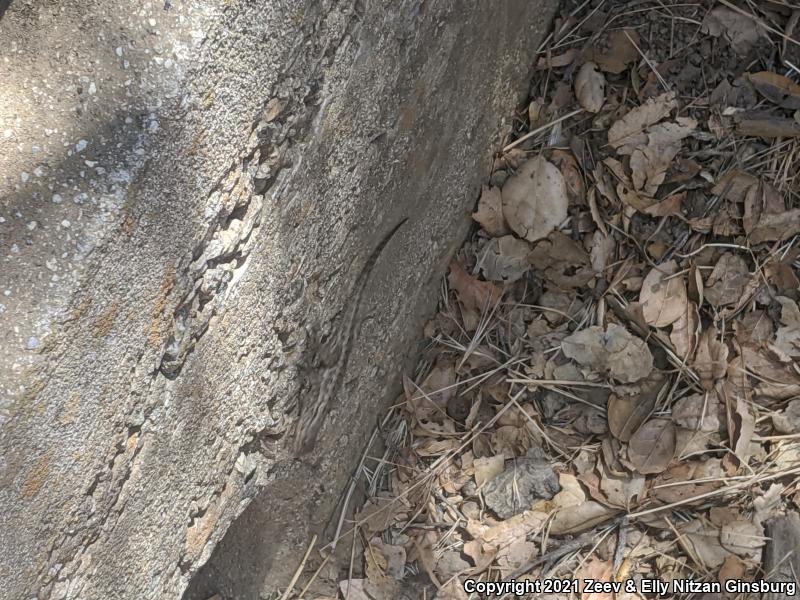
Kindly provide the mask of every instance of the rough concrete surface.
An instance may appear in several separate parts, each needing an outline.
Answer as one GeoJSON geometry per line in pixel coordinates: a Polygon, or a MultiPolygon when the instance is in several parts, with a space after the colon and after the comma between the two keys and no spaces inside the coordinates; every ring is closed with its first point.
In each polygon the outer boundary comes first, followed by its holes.
{"type": "Polygon", "coordinates": [[[518,103],[535,46],[548,25],[554,2],[456,0],[165,0],[94,1],[12,0],[0,21],[0,548],[0,578],[3,598],[179,598],[206,562],[187,597],[212,588],[230,597],[257,598],[285,585],[312,533],[324,525],[376,415],[395,388],[406,348],[434,303],[439,278],[464,232],[502,120],[518,103]],[[313,387],[313,373],[306,367],[311,329],[325,331],[346,302],[350,284],[379,238],[405,215],[411,219],[382,254],[363,302],[369,317],[360,327],[343,386],[311,455],[294,458],[287,446],[300,398],[313,387]]]}

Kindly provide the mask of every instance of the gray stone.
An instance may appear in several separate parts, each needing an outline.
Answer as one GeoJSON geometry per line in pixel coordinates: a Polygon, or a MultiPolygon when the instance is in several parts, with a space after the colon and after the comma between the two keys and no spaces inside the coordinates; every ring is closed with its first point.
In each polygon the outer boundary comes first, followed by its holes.
{"type": "Polygon", "coordinates": [[[483,490],[486,505],[502,519],[508,519],[529,509],[536,500],[550,499],[561,489],[558,480],[548,460],[538,448],[531,448],[526,456],[506,461],[505,470],[486,483],[483,490]]]}

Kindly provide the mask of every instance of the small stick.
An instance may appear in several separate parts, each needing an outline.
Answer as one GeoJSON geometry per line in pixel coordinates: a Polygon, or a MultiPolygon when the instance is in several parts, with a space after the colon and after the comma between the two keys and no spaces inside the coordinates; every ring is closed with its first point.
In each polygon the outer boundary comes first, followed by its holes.
{"type": "Polygon", "coordinates": [[[637,519],[647,515],[657,513],[666,510],[670,510],[679,506],[690,504],[699,500],[716,496],[723,495],[756,483],[761,483],[787,476],[800,474],[800,467],[795,469],[787,470],[760,476],[756,476],[741,483],[735,484],[664,505],[627,514],[629,519],[637,519]]]}
{"type": "Polygon", "coordinates": [[[657,69],[642,50],[639,47],[633,39],[626,30],[622,30],[624,34],[640,55],[657,78],[666,91],[670,91],[670,86],[664,79],[657,69]]]}
{"type": "Polygon", "coordinates": [[[300,592],[299,597],[302,600],[309,588],[316,579],[321,571],[327,563],[331,555],[332,554],[327,554],[320,565],[306,584],[300,592]]]}
{"type": "Polygon", "coordinates": [[[524,141],[547,130],[563,121],[579,114],[583,112],[583,109],[578,109],[561,117],[526,134],[520,138],[504,147],[501,152],[507,152],[523,142],[524,141]]]}
{"type": "Polygon", "coordinates": [[[281,597],[281,600],[288,600],[289,596],[291,593],[304,568],[313,549],[316,544],[317,539],[317,535],[315,534],[312,539],[302,560],[294,574],[287,588],[281,597]]]}

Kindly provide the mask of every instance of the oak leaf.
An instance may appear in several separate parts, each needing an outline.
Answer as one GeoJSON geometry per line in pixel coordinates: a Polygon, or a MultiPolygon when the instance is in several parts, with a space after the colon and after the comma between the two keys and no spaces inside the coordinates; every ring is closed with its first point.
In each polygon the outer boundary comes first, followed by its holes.
{"type": "Polygon", "coordinates": [[[673,323],[686,314],[688,300],[686,286],[682,275],[675,275],[677,268],[677,262],[670,260],[651,270],[643,281],[640,296],[644,318],[649,325],[657,327],[664,327],[673,323]]]}
{"type": "Polygon", "coordinates": [[[604,75],[598,69],[597,65],[592,62],[586,62],[579,71],[575,79],[575,93],[578,101],[582,108],[592,113],[597,113],[601,110],[605,100],[605,89],[606,81],[604,75]]]}
{"type": "Polygon", "coordinates": [[[716,332],[712,329],[707,329],[700,336],[694,362],[694,367],[700,379],[700,383],[704,390],[711,391],[714,387],[715,381],[721,378],[725,375],[727,368],[728,349],[726,345],[716,339],[716,332]]]}
{"type": "Polygon", "coordinates": [[[502,202],[503,214],[513,231],[519,236],[532,242],[545,237],[567,218],[569,201],[565,180],[559,169],[540,155],[529,160],[521,166],[518,172],[507,180],[502,189],[502,202]]]}
{"type": "Polygon", "coordinates": [[[563,353],[580,364],[608,374],[615,379],[625,383],[633,383],[649,375],[653,367],[653,357],[646,343],[634,336],[623,327],[613,323],[605,330],[598,326],[593,326],[577,332],[564,339],[561,345],[563,353]]]}
{"type": "Polygon", "coordinates": [[[622,154],[630,154],[637,148],[647,144],[646,129],[668,116],[673,109],[677,108],[677,101],[674,92],[669,92],[650,99],[642,105],[631,110],[619,120],[612,124],[608,132],[608,143],[622,154]]]}
{"type": "Polygon", "coordinates": [[[483,185],[482,192],[478,204],[478,210],[472,214],[472,218],[479,223],[486,233],[493,237],[499,237],[510,233],[510,229],[503,215],[502,208],[502,196],[499,188],[483,185]]]}

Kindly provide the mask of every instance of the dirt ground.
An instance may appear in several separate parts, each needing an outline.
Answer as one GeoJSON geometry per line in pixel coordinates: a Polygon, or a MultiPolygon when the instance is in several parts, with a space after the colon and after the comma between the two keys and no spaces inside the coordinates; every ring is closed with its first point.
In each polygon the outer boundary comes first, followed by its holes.
{"type": "Polygon", "coordinates": [[[415,371],[405,374],[404,392],[380,423],[325,538],[315,539],[284,598],[475,598],[464,582],[531,581],[539,590],[521,597],[598,599],[656,597],[646,580],[664,582],[663,598],[783,598],[792,593],[775,582],[797,582],[800,560],[790,549],[797,548],[800,498],[800,280],[800,181],[800,7],[789,2],[639,1],[620,3],[593,0],[565,3],[535,67],[528,104],[517,114],[517,130],[498,154],[474,215],[476,230],[450,265],[436,318],[428,324],[415,371]],[[585,587],[586,579],[621,585],[617,592],[585,587]]]}

